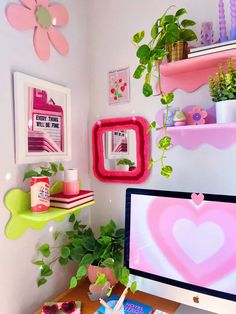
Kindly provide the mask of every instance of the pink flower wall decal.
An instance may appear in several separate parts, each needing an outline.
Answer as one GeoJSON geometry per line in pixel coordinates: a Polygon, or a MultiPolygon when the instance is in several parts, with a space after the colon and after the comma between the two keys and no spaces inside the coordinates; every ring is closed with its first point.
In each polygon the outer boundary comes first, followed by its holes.
{"type": "Polygon", "coordinates": [[[7,7],[6,11],[6,15],[9,22],[14,28],[18,30],[23,31],[34,28],[34,35],[33,39],[34,45],[35,50],[38,56],[42,60],[48,60],[50,56],[50,47],[49,40],[54,47],[60,54],[65,55],[69,52],[69,46],[67,40],[61,33],[58,29],[58,27],[63,26],[67,24],[69,18],[67,9],[63,5],[59,4],[49,4],[49,0],[21,0],[21,4],[11,4],[7,7]]]}
{"type": "Polygon", "coordinates": [[[187,114],[187,124],[192,125],[196,125],[205,124],[205,119],[207,116],[207,112],[201,109],[201,108],[197,106],[193,108],[192,111],[187,114]]]}

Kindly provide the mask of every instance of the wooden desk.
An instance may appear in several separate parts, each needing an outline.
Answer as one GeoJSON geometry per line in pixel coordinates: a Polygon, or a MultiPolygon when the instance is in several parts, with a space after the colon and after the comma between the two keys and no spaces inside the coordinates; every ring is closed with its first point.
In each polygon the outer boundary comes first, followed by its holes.
{"type": "MultiPolygon", "coordinates": [[[[93,314],[100,305],[100,301],[90,301],[88,297],[88,289],[89,283],[87,279],[81,281],[76,288],[68,290],[61,295],[54,299],[54,301],[61,302],[61,301],[80,300],[82,304],[82,314],[93,314]]],[[[179,306],[179,304],[175,302],[165,299],[161,298],[139,291],[134,294],[129,291],[127,297],[134,300],[144,303],[151,306],[155,309],[157,308],[170,314],[174,314],[179,306]]],[[[121,295],[123,291],[124,287],[118,284],[113,290],[113,294],[121,295]]],[[[41,314],[41,309],[40,308],[35,314],[41,314]]]]}

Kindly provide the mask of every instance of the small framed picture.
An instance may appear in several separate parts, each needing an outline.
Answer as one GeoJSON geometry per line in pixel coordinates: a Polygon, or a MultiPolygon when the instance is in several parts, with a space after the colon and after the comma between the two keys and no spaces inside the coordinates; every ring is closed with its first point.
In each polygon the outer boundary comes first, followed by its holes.
{"type": "Polygon", "coordinates": [[[114,105],[119,104],[126,103],[130,101],[130,74],[129,67],[121,69],[118,70],[108,72],[108,83],[109,101],[109,105],[114,105]]]}
{"type": "Polygon", "coordinates": [[[128,130],[115,130],[113,131],[108,131],[106,135],[107,135],[107,158],[110,159],[119,159],[123,158],[129,154],[129,147],[128,130]]]}
{"type": "Polygon", "coordinates": [[[70,90],[66,87],[45,81],[19,72],[14,72],[14,94],[15,116],[15,138],[16,164],[35,163],[45,161],[71,160],[71,107],[70,90]]]}

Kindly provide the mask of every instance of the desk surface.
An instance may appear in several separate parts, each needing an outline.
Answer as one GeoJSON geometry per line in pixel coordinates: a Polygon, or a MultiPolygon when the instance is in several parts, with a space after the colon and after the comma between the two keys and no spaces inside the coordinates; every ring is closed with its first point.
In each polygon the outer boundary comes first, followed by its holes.
{"type": "MultiPolygon", "coordinates": [[[[82,314],[93,314],[100,305],[99,301],[90,301],[88,297],[88,289],[89,283],[87,279],[80,282],[80,283],[76,288],[65,291],[63,294],[55,298],[54,301],[60,302],[61,301],[80,300],[82,304],[82,314]]],[[[165,299],[161,298],[139,291],[133,294],[129,291],[127,297],[134,300],[144,303],[151,306],[155,309],[157,308],[170,314],[174,314],[179,306],[179,304],[175,302],[165,299]]],[[[113,290],[113,294],[121,295],[122,291],[123,291],[124,287],[118,284],[113,290]]],[[[35,314],[41,314],[41,309],[40,308],[35,314]]]]}

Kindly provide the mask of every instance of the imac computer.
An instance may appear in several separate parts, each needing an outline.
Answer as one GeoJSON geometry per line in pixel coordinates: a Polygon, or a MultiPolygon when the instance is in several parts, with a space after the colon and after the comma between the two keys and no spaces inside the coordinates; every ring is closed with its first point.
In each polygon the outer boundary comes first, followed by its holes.
{"type": "Polygon", "coordinates": [[[236,196],[217,195],[174,192],[129,188],[126,192],[125,250],[125,264],[136,279],[140,290],[185,304],[221,314],[236,314],[236,196]]]}

